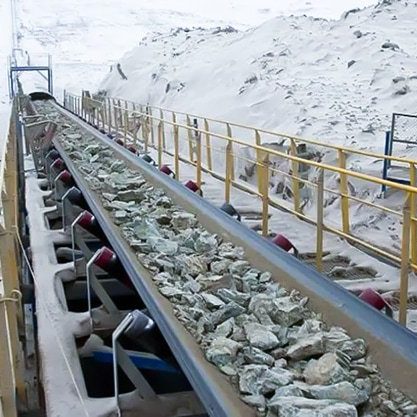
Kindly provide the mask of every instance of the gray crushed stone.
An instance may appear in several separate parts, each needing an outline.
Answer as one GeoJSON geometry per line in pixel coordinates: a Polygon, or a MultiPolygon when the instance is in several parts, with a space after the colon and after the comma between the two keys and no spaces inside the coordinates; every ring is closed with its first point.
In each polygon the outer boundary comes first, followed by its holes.
{"type": "Polygon", "coordinates": [[[147,268],[160,292],[171,301],[175,315],[200,345],[207,359],[229,378],[244,402],[255,408],[259,416],[274,417],[385,417],[396,416],[411,417],[417,415],[417,406],[404,395],[384,381],[367,353],[365,340],[351,338],[343,328],[328,327],[317,313],[308,308],[308,300],[296,291],[287,289],[279,284],[279,277],[271,277],[271,273],[253,268],[245,259],[244,251],[203,228],[193,214],[186,212],[158,189],[146,182],[139,172],[128,169],[123,161],[115,159],[111,149],[101,144],[46,103],[36,103],[39,112],[59,121],[57,136],[68,154],[91,188],[100,196],[103,206],[109,213],[142,264],[147,268]]]}

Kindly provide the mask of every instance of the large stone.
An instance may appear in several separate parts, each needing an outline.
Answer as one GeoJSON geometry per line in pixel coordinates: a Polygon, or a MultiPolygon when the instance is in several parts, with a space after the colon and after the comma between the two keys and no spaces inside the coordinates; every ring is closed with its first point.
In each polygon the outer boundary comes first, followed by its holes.
{"type": "Polygon", "coordinates": [[[138,238],[142,240],[146,240],[152,237],[161,237],[161,235],[159,231],[159,229],[155,222],[151,220],[150,220],[145,219],[137,221],[134,225],[134,232],[137,237],[138,238]]]}
{"type": "MultiPolygon", "coordinates": [[[[288,296],[278,298],[274,298],[267,294],[260,294],[253,297],[252,298],[249,304],[249,310],[255,313],[261,309],[265,314],[266,312],[274,322],[285,326],[291,326],[300,321],[304,318],[304,308],[301,303],[292,299],[292,297],[288,296]]],[[[275,287],[271,290],[275,293],[275,287]]]]}
{"type": "Polygon", "coordinates": [[[145,197],[144,193],[141,191],[131,190],[128,190],[124,191],[119,191],[117,194],[117,198],[122,201],[128,202],[129,201],[141,202],[145,197]]]}
{"type": "Polygon", "coordinates": [[[279,345],[279,341],[275,334],[267,328],[267,327],[257,323],[249,323],[245,324],[244,328],[247,340],[248,340],[251,346],[258,348],[262,350],[269,350],[273,349],[279,345]]]}
{"type": "Polygon", "coordinates": [[[238,352],[241,347],[241,344],[230,339],[223,337],[219,337],[214,339],[209,347],[206,352],[206,356],[208,360],[218,366],[229,365],[235,359],[238,352]]]}
{"type": "Polygon", "coordinates": [[[225,304],[221,299],[212,294],[204,293],[202,296],[207,307],[208,308],[211,310],[213,309],[217,309],[221,307],[225,304]]]}
{"type": "Polygon", "coordinates": [[[369,399],[371,387],[369,386],[364,389],[359,389],[351,383],[346,381],[341,382],[336,384],[324,386],[322,385],[318,385],[298,384],[298,386],[309,398],[320,399],[336,400],[357,406],[364,403],[369,399]]]}
{"type": "Polygon", "coordinates": [[[248,365],[244,366],[240,373],[239,384],[239,388],[241,393],[248,394],[257,395],[261,394],[262,383],[263,383],[265,373],[268,369],[268,366],[264,365],[248,365]]]}
{"type": "Polygon", "coordinates": [[[303,391],[296,385],[294,384],[293,384],[281,387],[276,390],[274,395],[271,400],[272,401],[280,397],[287,397],[291,396],[296,397],[304,397],[303,391]]]}
{"type": "Polygon", "coordinates": [[[366,355],[367,349],[366,342],[362,339],[357,339],[353,340],[349,340],[344,343],[343,344],[340,349],[343,352],[349,356],[351,360],[357,360],[362,358],[366,355]]]}
{"type": "Polygon", "coordinates": [[[338,383],[348,379],[350,374],[340,365],[338,356],[334,353],[327,353],[318,360],[313,359],[308,362],[303,374],[306,382],[311,385],[325,385],[338,383]]]}
{"type": "Polygon", "coordinates": [[[287,356],[294,360],[300,360],[324,353],[324,338],[323,333],[318,333],[305,338],[300,340],[296,343],[289,347],[287,351],[287,356]]]}
{"type": "Polygon", "coordinates": [[[228,269],[228,268],[232,261],[228,259],[222,259],[224,260],[214,261],[211,264],[211,271],[215,274],[221,274],[225,273],[228,269]]]}
{"type": "Polygon", "coordinates": [[[250,269],[250,265],[249,262],[243,260],[239,260],[234,262],[229,265],[229,271],[231,274],[242,275],[248,270],[250,269]]]}
{"type": "Polygon", "coordinates": [[[246,403],[258,409],[264,409],[266,405],[266,401],[264,396],[262,395],[249,395],[245,396],[242,396],[242,400],[246,403]]]}
{"type": "Polygon", "coordinates": [[[273,393],[279,388],[290,384],[295,380],[295,374],[289,370],[283,368],[275,367],[270,369],[265,372],[264,377],[261,388],[261,393],[265,395],[273,393]]]}
{"type": "Polygon", "coordinates": [[[148,241],[154,251],[166,255],[171,256],[175,255],[178,251],[178,243],[174,241],[169,240],[158,237],[153,237],[148,239],[148,241]]]}
{"type": "Polygon", "coordinates": [[[232,334],[234,325],[234,319],[233,317],[218,325],[215,331],[215,335],[218,336],[228,337],[232,334]]]}
{"type": "Polygon", "coordinates": [[[232,288],[234,285],[232,276],[229,274],[222,275],[214,275],[210,276],[204,275],[200,275],[197,279],[204,289],[211,292],[214,292],[222,288],[232,288]]]}
{"type": "Polygon", "coordinates": [[[203,232],[195,241],[194,244],[194,248],[196,252],[201,253],[208,252],[212,251],[216,249],[218,245],[215,235],[211,235],[211,234],[207,232],[203,232]]]}
{"type": "Polygon", "coordinates": [[[227,242],[222,244],[219,247],[219,255],[223,258],[231,259],[232,260],[243,259],[244,257],[244,252],[243,248],[239,247],[235,247],[232,243],[227,242]]]}
{"type": "Polygon", "coordinates": [[[218,325],[231,318],[242,314],[245,310],[244,308],[233,302],[232,302],[223,306],[216,311],[208,315],[207,320],[207,329],[212,332],[218,325]]]}
{"type": "MultiPolygon", "coordinates": [[[[182,276],[189,275],[193,277],[196,277],[207,272],[207,264],[202,257],[195,255],[180,255],[176,257],[176,264],[180,271],[182,276]]],[[[204,286],[201,282],[199,283],[204,286]]]]}
{"type": "Polygon", "coordinates": [[[228,302],[233,301],[243,306],[247,306],[248,303],[251,297],[250,294],[244,293],[226,288],[222,288],[217,291],[217,296],[223,300],[223,301],[228,302]]]}
{"type": "Polygon", "coordinates": [[[172,226],[177,229],[188,229],[193,227],[196,226],[197,222],[195,215],[185,212],[177,212],[172,214],[172,226]]]}
{"type": "Polygon", "coordinates": [[[332,327],[325,335],[325,344],[326,352],[335,352],[335,351],[340,349],[343,344],[351,339],[349,336],[343,329],[335,327],[332,327]]]}
{"type": "Polygon", "coordinates": [[[292,300],[291,296],[279,298],[274,300],[274,302],[272,310],[269,314],[273,320],[279,324],[287,326],[291,326],[303,319],[304,315],[304,308],[300,302],[292,300]]]}
{"type": "Polygon", "coordinates": [[[352,405],[341,402],[330,400],[319,400],[288,396],[286,397],[274,397],[268,404],[268,409],[281,417],[359,417],[356,408],[352,405]]]}
{"type": "Polygon", "coordinates": [[[274,358],[270,355],[257,348],[253,347],[245,347],[243,350],[243,356],[247,364],[255,364],[272,366],[274,363],[274,358]]]}

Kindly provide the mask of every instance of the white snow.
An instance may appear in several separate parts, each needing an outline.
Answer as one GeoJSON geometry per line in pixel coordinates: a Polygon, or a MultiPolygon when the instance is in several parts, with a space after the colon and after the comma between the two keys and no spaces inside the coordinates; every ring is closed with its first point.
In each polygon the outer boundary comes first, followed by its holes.
{"type": "MultiPolygon", "coordinates": [[[[149,32],[165,32],[174,27],[214,27],[220,25],[232,25],[241,29],[256,25],[276,15],[293,13],[300,14],[305,13],[320,17],[337,18],[344,10],[373,4],[376,0],[345,0],[336,2],[331,0],[287,0],[283,1],[267,0],[252,1],[248,0],[215,0],[208,2],[204,0],[181,0],[174,2],[167,0],[156,0],[151,2],[134,0],[117,1],[75,0],[64,2],[57,0],[43,0],[41,6],[38,0],[17,0],[18,27],[20,48],[28,50],[30,54],[51,53],[54,60],[54,74],[57,95],[61,95],[63,89],[94,89],[108,70],[109,66],[119,59],[121,54],[136,44],[149,32]]],[[[25,75],[27,90],[45,85],[41,78],[25,75]]]]}
{"type": "MultiPolygon", "coordinates": [[[[100,86],[110,95],[153,105],[270,129],[276,131],[315,139],[321,142],[382,153],[384,145],[384,133],[390,126],[392,112],[415,112],[417,83],[417,45],[414,41],[417,3],[392,0],[346,15],[335,22],[307,17],[276,17],[255,28],[232,32],[209,29],[177,30],[144,38],[139,45],[124,55],[120,61],[121,67],[128,79],[124,81],[114,67],[100,86]],[[398,94],[404,88],[407,94],[398,94]]],[[[351,201],[351,229],[353,233],[386,248],[400,250],[401,223],[399,218],[351,201]]],[[[351,182],[357,197],[401,211],[404,197],[401,193],[390,193],[386,199],[379,199],[380,187],[356,180],[351,182]]],[[[348,169],[381,177],[382,160],[354,155],[348,157],[348,169]]],[[[326,224],[340,226],[340,206],[337,200],[325,209],[326,224]]],[[[379,281],[380,289],[387,289],[398,284],[398,273],[384,271],[379,281]]],[[[396,155],[416,158],[417,147],[398,145],[396,155]]],[[[337,152],[329,152],[322,157],[325,163],[336,164],[337,152]]],[[[337,188],[337,176],[327,174],[326,184],[337,188]]],[[[286,228],[284,224],[278,231],[293,234],[295,218],[286,228]]],[[[302,244],[305,234],[295,234],[296,243],[302,244]]],[[[313,203],[306,209],[314,218],[315,208],[313,203]]],[[[243,140],[254,142],[253,131],[250,137],[238,136],[243,140]]],[[[378,265],[377,261],[367,258],[373,266],[378,265]]],[[[417,136],[417,123],[413,130],[417,136]]]]}
{"type": "Polygon", "coordinates": [[[160,35],[147,36],[139,45],[124,55],[120,61],[121,67],[129,80],[123,81],[115,69],[109,73],[99,88],[107,89],[110,96],[119,96],[139,102],[256,126],[305,137],[312,137],[320,141],[364,149],[382,151],[384,140],[383,133],[389,126],[390,116],[393,111],[414,111],[416,106],[415,92],[417,88],[417,45],[414,41],[417,3],[394,1],[392,5],[384,4],[369,8],[336,21],[329,21],[307,17],[276,17],[258,27],[233,33],[218,33],[212,29],[176,30],[160,35]],[[385,49],[381,46],[388,41],[399,45],[398,50],[385,49]],[[411,90],[407,95],[396,95],[405,86],[411,90]],[[357,30],[363,34],[359,39],[354,35],[357,30]],[[395,76],[406,78],[394,83],[395,76]],[[371,126],[375,133],[364,132],[371,126]]]}

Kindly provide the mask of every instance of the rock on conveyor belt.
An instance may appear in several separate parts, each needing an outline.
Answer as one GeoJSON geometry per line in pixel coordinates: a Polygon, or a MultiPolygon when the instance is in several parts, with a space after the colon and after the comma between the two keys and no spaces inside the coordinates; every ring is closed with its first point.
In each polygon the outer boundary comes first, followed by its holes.
{"type": "Polygon", "coordinates": [[[308,309],[308,300],[298,293],[282,287],[279,283],[279,278],[251,267],[242,249],[205,230],[194,215],[181,209],[165,193],[146,182],[139,172],[129,169],[123,161],[115,158],[114,153],[110,148],[97,142],[94,136],[82,129],[48,103],[35,103],[39,111],[58,123],[57,137],[77,168],[83,175],[90,188],[100,196],[103,206],[109,213],[141,263],[147,268],[160,292],[171,301],[176,317],[195,338],[208,360],[218,367],[229,379],[244,401],[257,409],[260,416],[297,417],[417,416],[417,406],[383,379],[367,354],[366,343],[361,339],[352,340],[344,329],[337,327],[328,328],[318,313],[308,309]]]}

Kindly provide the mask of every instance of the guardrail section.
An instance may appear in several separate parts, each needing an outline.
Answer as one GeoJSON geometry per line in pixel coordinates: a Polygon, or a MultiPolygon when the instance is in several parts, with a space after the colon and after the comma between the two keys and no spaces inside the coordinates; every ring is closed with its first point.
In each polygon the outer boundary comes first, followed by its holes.
{"type": "Polygon", "coordinates": [[[316,268],[322,271],[323,243],[323,231],[332,233],[362,248],[374,256],[385,259],[401,267],[400,309],[399,320],[404,325],[407,319],[408,279],[410,270],[417,271],[417,240],[416,167],[417,161],[338,146],[248,126],[135,103],[126,100],[104,97],[91,97],[87,91],[80,96],[65,93],[63,106],[105,132],[110,133],[120,144],[146,154],[151,148],[157,151],[157,163],[160,168],[169,158],[177,179],[181,179],[181,162],[193,166],[198,187],[203,183],[203,175],[207,174],[222,181],[224,190],[224,202],[231,202],[233,188],[242,190],[258,198],[262,212],[262,234],[266,237],[269,233],[269,208],[274,207],[290,212],[298,218],[316,225],[316,268]],[[354,164],[348,165],[348,158],[368,158],[372,165],[386,161],[400,163],[407,166],[410,174],[410,185],[397,183],[354,169],[354,164]],[[386,244],[380,233],[368,233],[367,224],[353,223],[353,213],[361,215],[366,219],[363,223],[384,221],[389,222],[394,233],[398,234],[397,245],[386,244]],[[382,199],[381,186],[389,187],[393,198],[382,199]]]}

